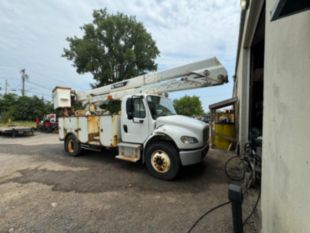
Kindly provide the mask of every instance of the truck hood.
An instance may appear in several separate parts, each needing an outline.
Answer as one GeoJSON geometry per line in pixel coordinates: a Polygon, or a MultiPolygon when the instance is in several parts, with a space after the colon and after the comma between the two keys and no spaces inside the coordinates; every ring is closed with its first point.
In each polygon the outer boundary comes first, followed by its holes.
{"type": "Polygon", "coordinates": [[[201,121],[190,117],[179,115],[172,115],[170,116],[165,116],[157,118],[156,123],[156,128],[160,127],[160,126],[168,124],[171,125],[177,126],[184,127],[190,130],[197,131],[202,131],[208,124],[205,123],[201,121]]]}
{"type": "Polygon", "coordinates": [[[179,149],[193,149],[202,147],[208,143],[208,135],[209,129],[207,124],[199,120],[193,118],[180,115],[173,115],[171,116],[165,116],[157,118],[156,122],[156,126],[155,133],[163,133],[168,135],[175,142],[179,149]],[[194,137],[198,139],[198,143],[190,144],[184,144],[181,140],[181,136],[187,136],[194,137]]]}

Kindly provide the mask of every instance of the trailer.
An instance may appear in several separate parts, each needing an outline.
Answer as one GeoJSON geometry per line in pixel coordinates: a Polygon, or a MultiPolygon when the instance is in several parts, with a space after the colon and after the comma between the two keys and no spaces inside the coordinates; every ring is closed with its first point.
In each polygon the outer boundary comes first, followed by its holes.
{"type": "Polygon", "coordinates": [[[6,127],[1,127],[0,130],[0,135],[4,135],[13,137],[20,136],[33,136],[34,134],[34,129],[30,127],[18,126],[10,126],[6,127]]]}

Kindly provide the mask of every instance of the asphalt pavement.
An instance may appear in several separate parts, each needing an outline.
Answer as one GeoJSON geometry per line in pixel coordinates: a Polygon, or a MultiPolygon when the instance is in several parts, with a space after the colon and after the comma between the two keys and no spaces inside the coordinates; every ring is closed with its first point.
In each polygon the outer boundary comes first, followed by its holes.
{"type": "MultiPolygon", "coordinates": [[[[177,180],[170,182],[155,179],[148,174],[145,166],[139,163],[131,163],[115,159],[116,151],[84,152],[80,157],[70,157],[65,154],[63,148],[63,143],[58,140],[58,135],[36,133],[35,136],[14,138],[0,137],[0,232],[136,232],[182,232],[186,232],[191,226],[204,212],[221,203],[227,201],[227,194],[228,184],[232,182],[226,177],[223,169],[224,163],[231,154],[214,150],[210,150],[204,162],[200,164],[184,168],[177,180]]],[[[230,204],[212,213],[202,220],[192,232],[232,232],[232,221],[230,204]]],[[[249,213],[255,194],[249,203],[245,202],[244,211],[249,213]]]]}

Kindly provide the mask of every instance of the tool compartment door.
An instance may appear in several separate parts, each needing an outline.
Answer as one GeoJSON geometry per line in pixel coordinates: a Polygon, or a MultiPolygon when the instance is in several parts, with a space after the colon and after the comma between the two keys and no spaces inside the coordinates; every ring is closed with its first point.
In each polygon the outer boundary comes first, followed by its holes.
{"type": "Polygon", "coordinates": [[[59,118],[58,121],[59,138],[62,140],[64,140],[65,136],[64,125],[64,118],[59,118]]]}
{"type": "Polygon", "coordinates": [[[87,143],[88,141],[88,124],[87,117],[79,117],[79,139],[81,143],[87,143]]]}
{"type": "Polygon", "coordinates": [[[116,147],[117,145],[120,141],[120,116],[118,115],[108,115],[104,116],[100,116],[100,142],[103,146],[108,147],[116,147]]]}

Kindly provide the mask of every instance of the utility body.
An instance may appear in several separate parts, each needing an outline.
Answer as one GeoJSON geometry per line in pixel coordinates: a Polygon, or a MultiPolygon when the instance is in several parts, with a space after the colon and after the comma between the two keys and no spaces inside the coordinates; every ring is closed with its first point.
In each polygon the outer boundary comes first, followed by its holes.
{"type": "Polygon", "coordinates": [[[151,175],[161,179],[168,180],[174,179],[178,174],[182,166],[192,165],[201,162],[207,153],[209,146],[209,125],[203,122],[186,116],[177,115],[171,100],[167,98],[167,92],[219,85],[227,82],[227,73],[225,69],[216,58],[206,60],[159,72],[143,75],[127,80],[88,91],[74,91],[69,88],[57,87],[53,90],[54,102],[54,107],[61,110],[61,115],[58,119],[59,123],[59,138],[64,141],[64,149],[69,155],[76,156],[84,149],[101,151],[102,147],[109,148],[118,148],[117,159],[133,162],[140,162],[145,163],[151,175]],[[111,102],[120,104],[120,111],[112,112],[104,108],[111,102]],[[73,111],[74,102],[80,102],[84,107],[84,111],[73,111]]]}

